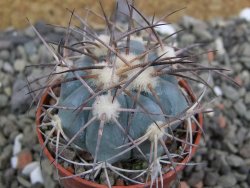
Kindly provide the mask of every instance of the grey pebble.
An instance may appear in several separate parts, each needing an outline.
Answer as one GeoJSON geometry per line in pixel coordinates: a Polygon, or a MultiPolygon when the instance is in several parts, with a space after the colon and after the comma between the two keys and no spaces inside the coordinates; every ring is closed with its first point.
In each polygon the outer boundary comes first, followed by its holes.
{"type": "MultiPolygon", "coordinates": [[[[249,121],[250,121],[250,110],[248,110],[245,114],[245,118],[249,121]]],[[[249,123],[248,126],[250,126],[249,123]]]]}
{"type": "Polygon", "coordinates": [[[223,84],[222,87],[223,94],[229,99],[234,100],[232,101],[237,101],[239,98],[239,94],[237,90],[231,86],[223,84]]]}
{"type": "Polygon", "coordinates": [[[0,39],[0,50],[4,50],[9,49],[12,47],[13,47],[13,43],[9,40],[5,39],[0,39]]]}
{"type": "Polygon", "coordinates": [[[235,177],[238,182],[242,182],[246,180],[247,178],[247,174],[242,174],[235,171],[233,173],[235,177]]]}
{"type": "Polygon", "coordinates": [[[28,56],[30,56],[36,53],[37,51],[37,45],[32,41],[30,41],[24,44],[25,53],[26,52],[28,56]]]}
{"type": "Polygon", "coordinates": [[[247,88],[243,87],[239,89],[239,93],[240,97],[244,97],[246,93],[246,89],[247,88]]]}
{"type": "Polygon", "coordinates": [[[5,60],[3,61],[8,61],[10,57],[10,52],[7,50],[1,50],[0,53],[0,59],[5,60]]]}
{"type": "MultiPolygon", "coordinates": [[[[76,152],[68,148],[65,148],[61,154],[63,157],[68,159],[69,160],[74,160],[76,155],[76,152]]],[[[51,143],[51,141],[48,145],[48,146],[53,153],[55,154],[56,152],[56,145],[51,143]]],[[[59,146],[58,151],[61,152],[61,151],[64,147],[63,146],[59,146]]]]}
{"type": "Polygon", "coordinates": [[[245,67],[249,69],[250,67],[250,58],[248,57],[241,57],[240,59],[240,63],[241,61],[245,66],[245,67]]]}
{"type": "Polygon", "coordinates": [[[28,133],[24,133],[24,136],[22,140],[21,139],[21,143],[25,146],[30,149],[32,149],[35,144],[36,146],[37,141],[37,137],[35,133],[34,135],[34,132],[31,128],[30,131],[28,133]]]}
{"type": "Polygon", "coordinates": [[[237,126],[233,125],[228,125],[227,129],[226,130],[225,138],[231,142],[233,144],[237,144],[238,142],[236,138],[235,140],[235,134],[237,130],[237,126]]]}
{"type": "Polygon", "coordinates": [[[224,175],[220,177],[219,176],[218,184],[225,188],[229,188],[235,186],[235,185],[237,181],[234,175],[230,173],[231,174],[224,175]]]}
{"type": "Polygon", "coordinates": [[[247,85],[250,83],[250,77],[249,70],[245,70],[241,72],[243,73],[240,74],[241,79],[242,79],[244,84],[247,85]]]}
{"type": "Polygon", "coordinates": [[[33,54],[29,56],[29,61],[33,64],[38,64],[39,62],[39,56],[37,54],[33,54]]]}
{"type": "Polygon", "coordinates": [[[7,141],[7,140],[3,134],[4,133],[0,132],[0,147],[2,151],[2,147],[6,145],[7,141]]]}
{"type": "Polygon", "coordinates": [[[232,155],[227,156],[226,159],[229,165],[233,167],[238,167],[244,165],[244,160],[240,157],[236,155],[230,154],[232,155]]]}
{"type": "Polygon", "coordinates": [[[227,149],[228,150],[233,153],[237,153],[238,152],[238,148],[237,148],[228,140],[226,140],[222,142],[225,144],[225,145],[227,149]]]}
{"type": "Polygon", "coordinates": [[[4,172],[4,176],[5,184],[10,184],[13,180],[14,178],[15,180],[15,169],[11,168],[7,168],[4,172]]]}
{"type": "Polygon", "coordinates": [[[250,57],[250,44],[247,42],[243,43],[240,47],[240,52],[242,56],[250,57]]]}
{"type": "MultiPolygon", "coordinates": [[[[100,176],[100,184],[108,185],[107,179],[105,174],[103,171],[100,176]]],[[[115,181],[114,175],[115,174],[111,173],[108,169],[107,172],[110,184],[113,185],[114,185],[115,181]]]]}
{"type": "Polygon", "coordinates": [[[22,59],[17,59],[16,61],[15,59],[14,65],[14,69],[19,72],[22,72],[24,69],[27,63],[26,60],[22,59]]]}
{"type": "MultiPolygon", "coordinates": [[[[33,184],[29,187],[32,188],[44,188],[44,185],[38,182],[38,183],[33,184]]],[[[55,183],[50,183],[52,184],[46,183],[44,184],[48,184],[48,186],[52,188],[56,187],[55,183]],[[53,187],[53,185],[54,185],[54,186],[53,187]]]]}
{"type": "Polygon", "coordinates": [[[52,166],[50,161],[46,159],[44,160],[42,160],[41,165],[42,165],[42,169],[43,173],[47,173],[45,174],[52,175],[53,173],[53,166],[52,166]]]}
{"type": "Polygon", "coordinates": [[[10,64],[10,63],[5,62],[3,65],[3,71],[5,71],[7,73],[13,74],[14,73],[14,69],[13,68],[10,64]]]}
{"type": "Polygon", "coordinates": [[[46,166],[42,166],[44,167],[42,170],[42,172],[44,180],[44,187],[53,188],[55,188],[57,185],[57,180],[56,182],[52,175],[48,174],[45,172],[44,173],[45,168],[47,168],[46,166]]]}
{"type": "Polygon", "coordinates": [[[17,180],[22,186],[27,187],[31,187],[31,182],[30,184],[29,180],[20,175],[18,175],[17,178],[17,180]]]}
{"type": "Polygon", "coordinates": [[[75,173],[75,174],[79,174],[83,172],[85,172],[85,170],[84,166],[79,165],[74,165],[75,173]]]}
{"type": "Polygon", "coordinates": [[[247,180],[245,181],[249,184],[247,185],[250,185],[250,173],[248,173],[247,180]]]}
{"type": "Polygon", "coordinates": [[[32,100],[31,96],[27,94],[29,91],[27,87],[23,87],[28,83],[21,78],[17,78],[13,85],[13,92],[11,98],[10,105],[11,103],[11,108],[12,112],[18,112],[18,113],[22,112],[26,112],[30,105],[32,100]]]}
{"type": "Polygon", "coordinates": [[[215,186],[217,183],[219,178],[219,174],[216,172],[207,172],[204,179],[204,184],[207,186],[215,186]]]}
{"type": "Polygon", "coordinates": [[[0,170],[2,170],[8,166],[10,158],[12,154],[12,147],[14,146],[10,145],[7,145],[3,150],[0,155],[0,170]]]}
{"type": "Polygon", "coordinates": [[[49,52],[47,48],[43,45],[41,45],[38,50],[38,55],[41,62],[39,63],[47,63],[51,61],[52,60],[52,56],[49,52]]]}
{"type": "Polygon", "coordinates": [[[9,137],[10,136],[12,132],[17,131],[18,131],[18,127],[17,127],[15,123],[14,125],[14,123],[10,121],[9,123],[4,126],[3,130],[3,134],[7,137],[9,137]]]}
{"type": "Polygon", "coordinates": [[[246,182],[242,182],[241,184],[240,182],[240,187],[243,188],[249,188],[249,186],[246,182]]]}
{"type": "Polygon", "coordinates": [[[36,37],[36,34],[34,30],[30,25],[29,27],[28,27],[24,30],[24,34],[29,37],[33,38],[36,37]]]}
{"type": "Polygon", "coordinates": [[[211,34],[208,30],[202,29],[198,27],[194,27],[193,33],[198,37],[198,40],[203,42],[204,41],[209,41],[213,40],[213,36],[211,34]]]}
{"type": "Polygon", "coordinates": [[[250,92],[247,92],[244,99],[245,103],[250,104],[250,92]]]}
{"type": "Polygon", "coordinates": [[[207,28],[207,25],[205,23],[198,19],[194,18],[190,16],[183,16],[182,21],[181,19],[181,24],[187,29],[189,29],[195,26],[201,28],[199,29],[203,29],[207,28]]]}
{"type": "Polygon", "coordinates": [[[1,58],[0,61],[0,70],[3,68],[4,62],[1,58]]]}
{"type": "Polygon", "coordinates": [[[16,52],[17,58],[18,59],[22,59],[27,60],[27,56],[26,52],[24,48],[24,46],[20,45],[18,45],[17,48],[16,52]]]}
{"type": "Polygon", "coordinates": [[[7,106],[8,104],[8,97],[6,95],[2,94],[0,94],[0,109],[7,106]]]}
{"type": "Polygon", "coordinates": [[[241,72],[243,68],[243,65],[239,63],[236,63],[232,65],[232,69],[236,71],[234,72],[241,72]]]}
{"type": "Polygon", "coordinates": [[[181,35],[180,39],[183,46],[189,45],[194,43],[196,39],[195,35],[187,33],[182,35],[181,35]]]}
{"type": "Polygon", "coordinates": [[[16,181],[12,181],[10,188],[17,188],[18,186],[18,182],[16,181]]]}
{"type": "Polygon", "coordinates": [[[17,130],[12,130],[14,131],[10,133],[12,134],[9,135],[9,140],[13,141],[16,137],[19,133],[20,134],[21,133],[17,130]]]}
{"type": "Polygon", "coordinates": [[[250,140],[246,142],[240,150],[240,155],[245,158],[250,158],[250,140]]]}
{"type": "Polygon", "coordinates": [[[204,175],[204,171],[196,171],[198,172],[193,172],[187,181],[188,181],[189,185],[193,186],[200,182],[204,177],[205,173],[204,175]]]}
{"type": "Polygon", "coordinates": [[[238,148],[242,147],[243,143],[245,140],[247,132],[247,130],[244,126],[240,126],[237,131],[236,136],[236,138],[238,142],[237,141],[238,148]]]}
{"type": "Polygon", "coordinates": [[[245,115],[247,111],[247,109],[243,101],[243,99],[239,99],[235,104],[234,107],[237,113],[241,116],[245,116],[245,115]]]}

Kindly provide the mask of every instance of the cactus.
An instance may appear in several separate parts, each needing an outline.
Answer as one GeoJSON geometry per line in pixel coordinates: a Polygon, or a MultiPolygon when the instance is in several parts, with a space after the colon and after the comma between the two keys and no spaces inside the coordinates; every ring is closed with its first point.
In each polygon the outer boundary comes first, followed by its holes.
{"type": "Polygon", "coordinates": [[[81,165],[93,167],[91,169],[72,176],[81,176],[95,172],[94,179],[102,169],[106,173],[108,168],[123,178],[134,183],[145,183],[151,175],[151,182],[162,176],[164,164],[170,164],[174,170],[176,165],[173,158],[177,161],[191,153],[193,145],[193,134],[192,123],[201,128],[194,114],[201,112],[200,103],[206,91],[207,82],[198,75],[197,71],[212,70],[221,71],[216,67],[206,67],[195,62],[195,56],[183,56],[185,50],[176,48],[165,42],[170,36],[161,36],[155,31],[155,27],[165,25],[156,21],[149,21],[133,6],[129,4],[129,22],[124,30],[114,19],[109,19],[104,11],[102,17],[107,25],[106,31],[96,32],[76,13],[72,11],[72,16],[82,21],[83,27],[74,27],[70,25],[66,29],[67,33],[64,43],[58,44],[58,52],[54,51],[33,26],[35,31],[55,58],[56,62],[55,67],[49,76],[48,84],[40,89],[45,89],[56,102],[52,105],[44,105],[43,120],[40,127],[52,126],[48,135],[44,134],[46,138],[45,146],[50,140],[56,130],[56,146],[63,144],[63,150],[56,149],[55,160],[63,159],[72,164],[76,163],[62,156],[63,151],[70,147],[89,153],[92,157],[92,161],[81,160],[81,165]],[[186,93],[178,84],[178,80],[182,78],[204,84],[202,92],[197,101],[192,102],[186,93]],[[127,161],[134,159],[146,162],[146,169],[123,169],[114,165],[122,161],[127,161]],[[172,151],[168,148],[167,141],[172,143],[177,142],[184,144],[184,148],[178,148],[182,151],[172,151]],[[137,13],[145,23],[137,23],[132,18],[133,13],[137,13]],[[184,129],[186,140],[179,138],[178,129],[184,129]],[[57,96],[54,90],[56,86],[61,90],[57,96]],[[126,176],[128,172],[134,174],[134,178],[126,176]],[[145,177],[143,182],[136,179],[139,177],[145,177]],[[188,75],[184,73],[193,73],[188,75]]]}

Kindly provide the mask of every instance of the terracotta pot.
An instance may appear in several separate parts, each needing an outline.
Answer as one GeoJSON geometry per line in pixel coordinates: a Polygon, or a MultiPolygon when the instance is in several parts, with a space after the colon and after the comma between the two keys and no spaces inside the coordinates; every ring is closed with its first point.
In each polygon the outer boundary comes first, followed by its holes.
{"type": "MultiPolygon", "coordinates": [[[[70,178],[61,180],[62,185],[66,188],[105,188],[108,186],[98,184],[81,178],[79,177],[73,177],[75,178],[70,178]]],[[[42,146],[44,143],[44,139],[40,131],[38,126],[39,126],[41,122],[41,118],[39,118],[42,112],[42,105],[47,103],[48,101],[48,95],[46,91],[45,94],[42,96],[37,109],[36,118],[36,129],[38,137],[39,142],[42,146]]],[[[59,171],[59,175],[63,177],[66,176],[71,176],[72,174],[71,172],[67,170],[59,164],[55,163],[54,157],[52,155],[47,148],[44,148],[44,153],[48,158],[54,165],[58,170],[59,171]]],[[[173,170],[163,175],[163,179],[164,183],[164,188],[168,188],[169,187],[171,182],[175,179],[176,175],[174,170],[173,170]]],[[[190,97],[193,102],[196,98],[193,93],[186,81],[182,80],[180,82],[179,80],[179,85],[186,90],[187,93],[190,97]]],[[[115,188],[145,188],[150,187],[150,182],[146,184],[141,184],[125,186],[112,186],[115,188]]],[[[192,125],[194,129],[198,130],[196,135],[194,137],[194,144],[198,145],[200,141],[201,136],[201,132],[196,125],[192,125]]],[[[192,151],[191,156],[186,156],[181,163],[188,163],[196,151],[197,147],[192,147],[192,151]]],[[[197,119],[201,126],[203,126],[203,116],[201,113],[197,115],[197,119]]],[[[177,165],[176,167],[176,171],[179,172],[184,169],[185,165],[177,165]]],[[[158,180],[159,186],[160,184],[160,180],[158,180]]]]}

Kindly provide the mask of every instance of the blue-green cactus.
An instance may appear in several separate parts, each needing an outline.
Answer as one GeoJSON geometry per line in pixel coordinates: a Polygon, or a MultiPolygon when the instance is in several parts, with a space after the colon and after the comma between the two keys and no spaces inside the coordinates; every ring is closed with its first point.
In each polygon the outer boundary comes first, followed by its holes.
{"type": "MultiPolygon", "coordinates": [[[[98,45],[92,47],[91,51],[93,55],[100,59],[99,61],[85,56],[77,61],[74,66],[79,68],[91,66],[104,66],[100,69],[92,69],[83,71],[71,72],[66,75],[65,79],[71,78],[78,74],[81,76],[90,75],[95,75],[95,77],[84,81],[96,92],[106,88],[106,90],[89,100],[92,95],[79,80],[63,83],[61,85],[59,105],[70,109],[59,109],[58,113],[62,123],[63,130],[69,139],[79,132],[80,128],[87,124],[90,120],[94,120],[74,139],[74,143],[84,150],[90,153],[96,161],[108,161],[111,163],[132,158],[149,158],[150,152],[150,147],[152,140],[148,139],[146,141],[123,154],[119,155],[125,149],[131,147],[128,143],[141,137],[148,133],[150,126],[158,124],[166,124],[170,118],[179,114],[187,108],[188,104],[178,85],[177,79],[173,76],[169,75],[156,76],[152,75],[157,72],[157,66],[150,66],[144,70],[136,78],[132,78],[144,67],[139,65],[152,62],[160,56],[159,50],[154,50],[146,55],[142,54],[146,52],[146,41],[141,37],[131,38],[129,49],[129,54],[126,54],[126,41],[121,41],[118,45],[119,53],[127,62],[123,62],[123,60],[113,52],[109,52],[101,43],[97,42],[98,45]],[[133,80],[124,90],[120,89],[131,80],[133,80]],[[84,107],[90,107],[92,110],[81,110],[84,103],[84,107]],[[114,89],[110,86],[118,84],[114,89]],[[108,53],[111,54],[108,61],[108,53]],[[100,117],[104,114],[104,120],[100,117]],[[130,111],[125,109],[134,109],[130,111]],[[106,56],[102,53],[105,52],[106,56]],[[117,124],[121,125],[120,128],[117,124]]],[[[100,37],[107,45],[110,40],[108,36],[103,35],[100,37]]],[[[159,144],[158,151],[158,155],[162,155],[163,149],[159,144]]],[[[167,56],[168,52],[162,51],[163,57],[167,56]]],[[[162,132],[168,132],[167,128],[161,130],[162,132]]],[[[166,65],[164,70],[170,68],[166,65]]],[[[164,133],[160,136],[164,137],[164,133]]]]}

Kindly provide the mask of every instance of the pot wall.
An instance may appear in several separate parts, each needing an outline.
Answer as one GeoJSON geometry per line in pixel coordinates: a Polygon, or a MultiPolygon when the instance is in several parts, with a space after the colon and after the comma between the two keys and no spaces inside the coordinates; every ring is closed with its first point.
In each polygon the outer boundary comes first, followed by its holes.
{"type": "MultiPolygon", "coordinates": [[[[61,181],[62,184],[64,188],[106,188],[107,186],[102,185],[77,177],[75,178],[70,178],[62,180],[61,181]]],[[[44,140],[39,128],[40,123],[41,121],[40,116],[42,112],[42,105],[47,103],[48,101],[48,96],[46,92],[45,93],[42,97],[39,104],[36,115],[36,127],[39,143],[40,143],[42,147],[44,143],[44,140]]],[[[54,166],[58,169],[60,176],[64,177],[72,175],[72,173],[63,168],[60,164],[55,164],[55,160],[48,150],[49,149],[45,148],[43,153],[49,158],[50,162],[54,162],[54,166]]],[[[173,170],[168,173],[167,173],[163,176],[164,184],[164,188],[169,188],[170,183],[175,179],[176,175],[174,171],[173,170]]],[[[195,97],[190,87],[189,86],[186,81],[182,80],[180,82],[179,80],[179,85],[186,90],[187,94],[191,97],[192,101],[195,101],[195,97]]],[[[150,188],[150,183],[142,185],[122,186],[112,186],[115,188],[150,188]]],[[[182,162],[182,163],[186,163],[190,161],[190,160],[194,154],[197,148],[193,146],[191,156],[186,156],[182,162]]],[[[200,140],[201,136],[201,132],[200,130],[194,139],[194,143],[195,145],[199,145],[200,140]]],[[[202,114],[198,114],[198,122],[199,122],[202,127],[203,125],[203,118],[202,114]]],[[[185,165],[177,165],[176,169],[177,173],[184,169],[185,165]]],[[[158,180],[159,186],[160,184],[160,180],[158,180]]],[[[198,127],[196,126],[192,126],[196,128],[198,127]]]]}

